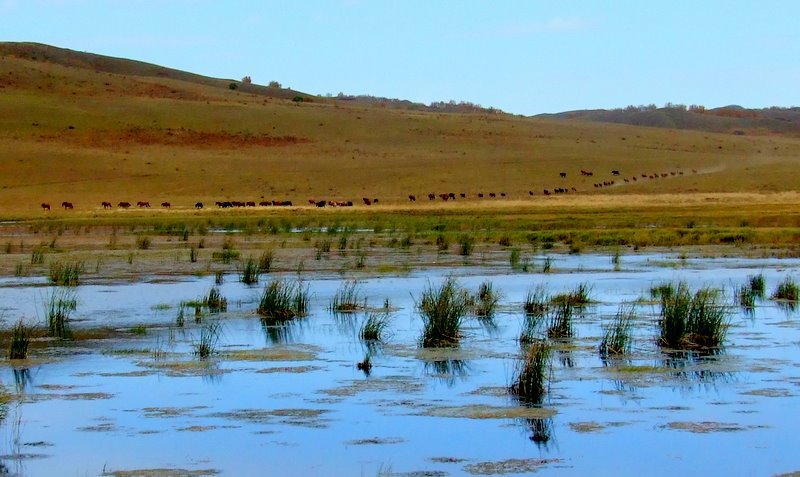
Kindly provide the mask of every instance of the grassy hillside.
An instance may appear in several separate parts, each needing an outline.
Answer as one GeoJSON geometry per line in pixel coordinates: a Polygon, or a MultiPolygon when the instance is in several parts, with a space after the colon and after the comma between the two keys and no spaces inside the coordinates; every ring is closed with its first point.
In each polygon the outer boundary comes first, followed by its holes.
{"type": "Polygon", "coordinates": [[[741,135],[779,135],[799,138],[800,134],[800,107],[780,108],[748,109],[737,106],[728,106],[714,109],[677,107],[660,108],[650,107],[629,107],[624,109],[606,110],[589,110],[573,111],[555,114],[541,115],[540,118],[605,122],[640,126],[694,130],[741,135]]]}
{"type": "MultiPolygon", "coordinates": [[[[428,206],[427,193],[464,193],[471,202],[479,205],[478,193],[506,193],[505,200],[531,203],[593,197],[597,195],[686,194],[692,192],[776,192],[797,190],[800,140],[791,137],[735,135],[590,122],[518,117],[501,114],[439,114],[360,105],[321,97],[300,104],[290,100],[297,92],[261,87],[229,89],[230,80],[211,79],[145,64],[27,44],[0,44],[0,217],[41,213],[39,203],[74,202],[77,211],[101,211],[100,202],[170,201],[176,208],[190,208],[196,201],[286,199],[307,205],[308,198],[360,201],[362,197],[379,198],[381,204],[408,204],[408,194],[417,195],[417,207],[428,206]],[[568,194],[544,197],[543,189],[567,188],[568,194]],[[594,172],[592,177],[581,176],[581,169],[594,172]],[[595,183],[615,183],[598,189],[595,183]],[[641,178],[658,173],[659,179],[641,178]]],[[[455,205],[436,200],[442,208],[455,205]]]]}

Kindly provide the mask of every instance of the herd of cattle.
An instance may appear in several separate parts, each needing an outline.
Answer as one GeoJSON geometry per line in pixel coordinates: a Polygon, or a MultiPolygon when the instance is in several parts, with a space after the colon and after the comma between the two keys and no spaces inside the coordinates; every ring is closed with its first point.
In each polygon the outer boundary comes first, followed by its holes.
{"type": "MultiPolygon", "coordinates": [[[[215,205],[219,208],[262,207],[277,206],[282,207],[293,206],[292,200],[263,200],[257,203],[253,201],[216,201],[215,205]]],[[[624,183],[634,182],[640,180],[666,178],[672,176],[684,176],[684,171],[675,171],[651,173],[644,173],[623,178],[624,183]]],[[[309,204],[318,207],[350,207],[354,205],[353,201],[318,200],[319,199],[308,199],[309,204]]],[[[467,199],[468,193],[431,193],[426,194],[429,201],[434,201],[438,198],[443,201],[454,201],[458,198],[467,199]]],[[[579,191],[574,187],[560,186],[549,189],[543,189],[543,195],[562,194],[579,191]]],[[[508,195],[504,192],[490,192],[486,194],[480,192],[475,194],[477,199],[503,197],[508,195]]],[[[593,184],[594,189],[617,185],[616,180],[604,180],[593,184]]],[[[362,197],[362,203],[367,206],[379,203],[379,198],[362,197]]],[[[133,206],[130,202],[121,201],[116,206],[121,209],[127,209],[133,206]]],[[[151,208],[150,203],[146,201],[137,201],[136,208],[151,208]]],[[[60,204],[66,210],[71,210],[75,207],[72,202],[65,201],[60,204]]],[[[594,172],[581,169],[580,174],[585,177],[594,177],[594,172]]],[[[100,204],[105,209],[113,209],[114,205],[110,202],[104,201],[100,204]]],[[[49,203],[42,203],[41,208],[46,211],[52,210],[49,203]]],[[[196,202],[194,207],[199,210],[204,208],[203,202],[196,202]]],[[[410,202],[416,202],[418,196],[409,194],[408,198],[410,202]]],[[[621,172],[617,170],[611,170],[611,176],[621,176],[621,172]]],[[[171,206],[170,202],[162,202],[161,207],[169,209],[171,206]]],[[[567,172],[560,172],[559,176],[562,180],[567,178],[567,172]]],[[[531,196],[537,195],[531,190],[527,192],[531,196]]],[[[697,173],[697,169],[691,169],[692,173],[697,173]]]]}

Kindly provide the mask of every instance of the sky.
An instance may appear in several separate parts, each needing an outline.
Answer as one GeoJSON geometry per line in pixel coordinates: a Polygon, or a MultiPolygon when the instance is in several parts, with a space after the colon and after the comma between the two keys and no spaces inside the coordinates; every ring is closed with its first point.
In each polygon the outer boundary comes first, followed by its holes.
{"type": "Polygon", "coordinates": [[[525,115],[581,109],[612,108],[643,104],[695,104],[713,107],[737,104],[747,107],[800,106],[800,1],[792,0],[492,0],[0,0],[0,41],[33,41],[70,49],[138,60],[214,77],[240,79],[246,75],[260,85],[272,81],[311,94],[366,94],[429,103],[435,101],[466,101],[525,115]]]}

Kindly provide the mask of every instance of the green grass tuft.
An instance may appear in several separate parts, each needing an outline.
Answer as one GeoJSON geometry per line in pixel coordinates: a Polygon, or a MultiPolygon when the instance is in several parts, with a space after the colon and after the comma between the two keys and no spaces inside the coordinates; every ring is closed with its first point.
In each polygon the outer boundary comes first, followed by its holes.
{"type": "Polygon", "coordinates": [[[772,298],[778,300],[783,300],[793,302],[797,302],[800,296],[800,287],[792,278],[787,276],[778,285],[772,295],[772,298]]]}
{"type": "Polygon", "coordinates": [[[461,322],[468,309],[469,294],[461,287],[454,278],[450,277],[445,280],[440,287],[436,288],[429,284],[417,305],[419,311],[423,320],[423,332],[420,342],[422,347],[456,346],[460,339],[461,322]]]}
{"type": "Polygon", "coordinates": [[[217,347],[221,333],[221,327],[219,323],[215,321],[212,321],[201,328],[199,341],[193,344],[195,354],[201,359],[207,359],[216,354],[217,347]]]}
{"type": "Polygon", "coordinates": [[[71,338],[71,333],[69,322],[71,313],[77,309],[77,301],[75,292],[67,288],[56,288],[52,292],[44,301],[44,306],[48,327],[48,336],[64,339],[71,338]]]}
{"type": "Polygon", "coordinates": [[[390,322],[390,316],[388,312],[373,312],[368,315],[361,328],[359,334],[360,338],[366,341],[379,342],[383,341],[390,322]]]}
{"type": "Polygon", "coordinates": [[[61,286],[77,286],[80,282],[80,277],[84,271],[84,266],[83,262],[77,261],[67,262],[55,261],[50,263],[49,278],[51,283],[61,286]]]}
{"type": "Polygon", "coordinates": [[[601,343],[599,349],[601,356],[617,355],[624,354],[630,351],[632,338],[631,333],[632,324],[636,317],[634,305],[628,306],[621,306],[616,315],[612,323],[606,329],[601,343]]]}
{"type": "Polygon", "coordinates": [[[512,382],[509,388],[509,392],[524,402],[532,404],[541,404],[547,392],[551,364],[552,348],[546,341],[542,340],[533,341],[518,361],[512,382]]]}
{"type": "Polygon", "coordinates": [[[209,291],[208,295],[203,298],[202,302],[203,306],[207,307],[211,313],[216,313],[223,312],[227,311],[227,300],[221,293],[217,287],[212,287],[209,291]]]}
{"type": "Polygon", "coordinates": [[[346,280],[335,294],[329,307],[332,312],[343,313],[354,312],[366,308],[366,297],[362,296],[360,283],[356,280],[346,280]]]}
{"type": "Polygon", "coordinates": [[[659,322],[660,334],[658,341],[661,346],[676,349],[706,348],[719,346],[723,342],[728,328],[726,308],[720,303],[720,294],[719,290],[708,288],[702,288],[693,294],[686,283],[682,282],[672,287],[674,291],[671,296],[662,294],[661,303],[661,309],[659,322]]]}
{"type": "Polygon", "coordinates": [[[15,325],[12,331],[11,341],[8,354],[8,359],[14,360],[15,359],[26,359],[30,342],[30,330],[20,319],[15,325]]]}
{"type": "Polygon", "coordinates": [[[261,297],[257,311],[261,318],[262,322],[267,325],[272,325],[281,324],[296,317],[307,315],[309,297],[308,289],[299,282],[291,282],[280,279],[275,279],[266,285],[261,297]]]}

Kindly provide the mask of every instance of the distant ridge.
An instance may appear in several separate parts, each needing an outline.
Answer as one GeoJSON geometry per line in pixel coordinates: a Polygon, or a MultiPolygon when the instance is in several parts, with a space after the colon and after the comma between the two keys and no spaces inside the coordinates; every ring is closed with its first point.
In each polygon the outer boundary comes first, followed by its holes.
{"type": "Polygon", "coordinates": [[[668,105],[662,108],[651,106],[630,106],[624,109],[602,110],[580,110],[551,114],[543,114],[535,117],[563,120],[576,120],[625,124],[639,126],[693,130],[744,135],[764,135],[773,134],[800,137],[800,107],[785,108],[775,107],[759,109],[748,109],[735,105],[711,109],[706,109],[700,106],[668,105]]]}
{"type": "Polygon", "coordinates": [[[252,84],[230,79],[213,78],[144,62],[61,48],[39,43],[25,42],[0,42],[0,57],[9,56],[27,60],[47,62],[69,67],[83,68],[101,72],[122,75],[164,78],[227,89],[232,82],[236,83],[239,91],[271,97],[291,99],[303,93],[289,89],[252,84]]]}
{"type": "Polygon", "coordinates": [[[130,76],[163,78],[227,89],[234,82],[238,91],[262,96],[285,99],[294,99],[299,96],[308,101],[344,101],[351,103],[404,110],[450,113],[466,113],[497,114],[503,112],[495,108],[487,108],[470,102],[442,101],[428,105],[407,100],[367,95],[351,95],[340,93],[336,96],[321,97],[278,86],[265,86],[232,79],[213,78],[144,62],[72,50],[34,42],[0,42],[0,58],[11,57],[34,61],[47,62],[63,66],[87,69],[99,72],[130,76]]]}

